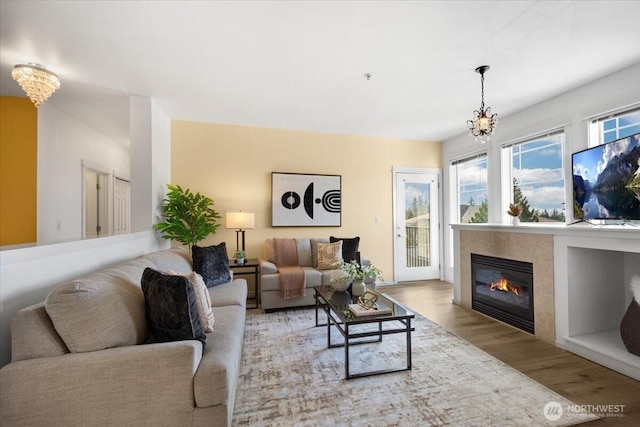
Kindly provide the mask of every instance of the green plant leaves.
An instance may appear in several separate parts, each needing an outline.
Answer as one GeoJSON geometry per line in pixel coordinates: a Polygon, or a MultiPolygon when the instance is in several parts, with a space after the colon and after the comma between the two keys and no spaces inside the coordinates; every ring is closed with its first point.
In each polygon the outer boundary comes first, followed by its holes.
{"type": "Polygon", "coordinates": [[[167,196],[163,201],[164,221],[154,225],[154,229],[159,230],[163,238],[177,241],[190,248],[211,234],[215,234],[219,225],[215,221],[220,218],[219,213],[213,209],[214,201],[198,193],[193,193],[188,189],[184,190],[178,185],[167,184],[168,191],[167,196]]]}

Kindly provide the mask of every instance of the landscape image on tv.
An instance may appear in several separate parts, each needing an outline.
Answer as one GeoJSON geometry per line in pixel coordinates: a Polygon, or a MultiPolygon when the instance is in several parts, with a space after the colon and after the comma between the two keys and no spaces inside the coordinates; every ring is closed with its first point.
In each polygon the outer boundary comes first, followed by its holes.
{"type": "Polygon", "coordinates": [[[573,178],[574,214],[575,219],[611,219],[640,220],[640,133],[572,154],[573,178]]]}

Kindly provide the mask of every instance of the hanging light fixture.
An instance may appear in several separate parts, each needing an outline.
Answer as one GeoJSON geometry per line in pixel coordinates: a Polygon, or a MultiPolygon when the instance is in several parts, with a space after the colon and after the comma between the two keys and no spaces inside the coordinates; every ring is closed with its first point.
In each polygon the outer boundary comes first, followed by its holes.
{"type": "Polygon", "coordinates": [[[43,103],[61,86],[57,75],[47,70],[41,65],[29,63],[30,64],[21,64],[15,65],[12,74],[13,79],[18,83],[37,108],[43,103]]]}
{"type": "Polygon", "coordinates": [[[479,110],[475,110],[473,120],[468,120],[467,124],[469,128],[471,136],[475,136],[476,142],[480,142],[484,144],[485,142],[490,140],[490,136],[498,123],[497,114],[491,114],[490,107],[485,108],[484,99],[484,73],[491,68],[487,65],[483,65],[474,70],[481,75],[481,105],[479,110]]]}

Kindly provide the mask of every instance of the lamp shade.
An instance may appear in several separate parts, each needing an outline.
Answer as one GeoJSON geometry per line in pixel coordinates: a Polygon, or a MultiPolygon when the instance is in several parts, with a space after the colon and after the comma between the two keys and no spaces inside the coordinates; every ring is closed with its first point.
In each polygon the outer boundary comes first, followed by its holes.
{"type": "Polygon", "coordinates": [[[227,229],[254,229],[254,213],[246,212],[227,212],[225,220],[227,229]]]}

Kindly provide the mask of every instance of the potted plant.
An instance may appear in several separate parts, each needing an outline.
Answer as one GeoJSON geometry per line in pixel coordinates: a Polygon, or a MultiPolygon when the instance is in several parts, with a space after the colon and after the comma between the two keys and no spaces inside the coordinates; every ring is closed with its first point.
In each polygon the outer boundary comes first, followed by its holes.
{"type": "Polygon", "coordinates": [[[510,203],[509,206],[509,210],[507,210],[507,214],[511,216],[512,218],[512,224],[514,225],[518,225],[519,223],[519,216],[522,212],[522,206],[519,204],[510,203]]]}
{"type": "Polygon", "coordinates": [[[335,275],[331,282],[332,286],[337,290],[345,290],[351,283],[352,287],[352,291],[354,295],[361,295],[364,293],[365,287],[364,283],[369,281],[382,280],[381,271],[375,265],[371,264],[360,265],[357,261],[353,260],[349,262],[340,261],[333,265],[334,269],[340,272],[339,274],[335,275]]]}
{"type": "Polygon", "coordinates": [[[239,249],[235,251],[234,259],[235,258],[237,264],[240,265],[244,265],[246,256],[245,251],[239,249]]]}
{"type": "Polygon", "coordinates": [[[193,193],[188,189],[184,190],[178,185],[167,184],[168,192],[163,202],[164,221],[154,225],[153,228],[160,231],[165,239],[175,240],[188,247],[190,252],[193,246],[211,234],[215,234],[219,225],[215,221],[220,218],[220,214],[211,207],[215,204],[213,200],[198,193],[193,193]]]}

